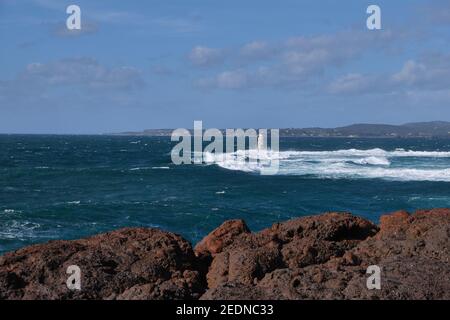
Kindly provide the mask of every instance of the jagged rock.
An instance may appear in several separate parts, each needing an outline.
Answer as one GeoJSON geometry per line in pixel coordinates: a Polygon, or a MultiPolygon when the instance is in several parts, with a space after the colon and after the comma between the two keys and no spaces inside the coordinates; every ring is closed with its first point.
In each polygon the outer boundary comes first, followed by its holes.
{"type": "Polygon", "coordinates": [[[237,237],[213,259],[207,276],[209,289],[200,299],[450,299],[450,209],[437,209],[428,211],[418,211],[413,216],[404,211],[381,217],[380,229],[368,221],[347,214],[335,213],[296,219],[275,225],[258,233],[237,237]],[[368,276],[366,272],[369,265],[378,265],[381,269],[381,290],[368,290],[366,283],[368,276]],[[232,258],[238,254],[240,259],[232,258]]]}
{"type": "Polygon", "coordinates": [[[214,230],[207,236],[195,246],[195,251],[198,256],[207,254],[211,254],[213,255],[221,252],[223,248],[234,242],[235,238],[242,234],[249,234],[250,230],[249,229],[244,221],[239,219],[237,220],[229,220],[225,222],[219,227],[214,230]]]}
{"type": "MultiPolygon", "coordinates": [[[[334,257],[343,255],[345,251],[351,249],[360,241],[377,232],[377,227],[372,223],[346,213],[330,213],[322,215],[302,218],[276,224],[270,228],[254,234],[242,233],[235,235],[232,241],[227,241],[227,246],[223,246],[220,253],[215,255],[207,276],[209,288],[214,288],[229,282],[250,285],[259,281],[267,274],[275,270],[284,268],[295,269],[310,265],[323,263],[334,257]]],[[[216,235],[216,230],[223,229],[224,225],[212,232],[216,235]]]]}
{"type": "Polygon", "coordinates": [[[197,298],[204,290],[205,286],[197,266],[195,256],[191,246],[188,242],[177,235],[156,229],[129,228],[98,235],[90,238],[72,241],[55,241],[44,244],[27,247],[0,257],[0,299],[6,299],[188,299],[197,298]],[[81,270],[81,290],[68,290],[66,283],[69,276],[66,271],[69,265],[77,265],[81,270]]]}
{"type": "Polygon", "coordinates": [[[177,235],[156,229],[128,228],[80,240],[51,242],[27,247],[0,257],[0,299],[291,299],[450,299],[450,209],[435,209],[412,214],[402,211],[380,217],[380,228],[366,220],[347,213],[331,213],[295,219],[281,223],[256,233],[251,233],[243,220],[227,221],[199,242],[194,251],[189,243],[177,235]],[[80,292],[69,290],[66,285],[68,265],[78,265],[82,272],[80,292]],[[366,285],[368,266],[376,265],[381,268],[381,290],[369,290],[366,285]]]}

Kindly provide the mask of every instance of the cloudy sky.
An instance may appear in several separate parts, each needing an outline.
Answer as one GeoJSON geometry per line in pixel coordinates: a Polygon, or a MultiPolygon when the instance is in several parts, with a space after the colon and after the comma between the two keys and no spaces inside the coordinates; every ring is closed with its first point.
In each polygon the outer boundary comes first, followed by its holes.
{"type": "Polygon", "coordinates": [[[82,0],[0,0],[0,133],[98,133],[155,128],[192,127],[194,120],[203,120],[205,127],[234,128],[243,127],[272,128],[320,126],[331,127],[359,122],[382,123],[401,123],[415,121],[450,120],[450,2],[417,0],[376,1],[354,0],[339,1],[327,0],[233,0],[221,1],[199,0],[104,1],[82,0]],[[73,32],[66,29],[66,9],[71,3],[81,7],[82,30],[73,32]],[[367,8],[371,4],[380,5],[382,15],[382,30],[368,30],[366,26],[367,8]]]}

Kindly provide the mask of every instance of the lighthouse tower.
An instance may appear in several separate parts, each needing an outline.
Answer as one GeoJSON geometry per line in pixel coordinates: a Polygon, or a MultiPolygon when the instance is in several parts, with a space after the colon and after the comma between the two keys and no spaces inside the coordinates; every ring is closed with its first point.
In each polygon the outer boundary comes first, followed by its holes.
{"type": "Polygon", "coordinates": [[[263,151],[267,150],[267,132],[265,129],[263,130],[260,129],[258,134],[257,143],[258,151],[263,151]]]}

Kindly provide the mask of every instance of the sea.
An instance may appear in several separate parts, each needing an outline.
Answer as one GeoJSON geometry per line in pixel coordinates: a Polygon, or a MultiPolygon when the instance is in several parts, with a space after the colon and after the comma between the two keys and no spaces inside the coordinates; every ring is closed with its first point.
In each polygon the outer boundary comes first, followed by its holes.
{"type": "Polygon", "coordinates": [[[252,230],[256,231],[271,226],[274,222],[332,211],[349,212],[378,223],[381,214],[403,209],[410,211],[429,208],[450,207],[450,139],[344,138],[280,138],[280,152],[271,152],[269,156],[279,161],[279,172],[274,175],[261,175],[260,168],[240,157],[231,155],[223,160],[197,164],[174,165],[171,160],[171,151],[175,144],[169,137],[35,135],[0,135],[0,255],[31,244],[60,239],[74,239],[124,227],[137,226],[158,228],[180,234],[194,244],[224,221],[230,219],[244,219],[252,230]]]}

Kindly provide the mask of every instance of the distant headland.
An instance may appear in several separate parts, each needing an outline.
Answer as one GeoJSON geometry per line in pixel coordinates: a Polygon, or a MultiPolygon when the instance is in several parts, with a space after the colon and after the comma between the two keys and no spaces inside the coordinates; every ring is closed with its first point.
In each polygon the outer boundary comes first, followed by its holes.
{"type": "MultiPolygon", "coordinates": [[[[376,124],[354,124],[346,126],[333,128],[322,128],[318,127],[304,128],[286,128],[280,129],[280,137],[335,137],[358,138],[419,138],[446,137],[450,138],[450,122],[444,121],[432,121],[430,122],[424,122],[408,123],[400,125],[376,124]]],[[[170,136],[174,129],[145,129],[147,130],[133,132],[133,131],[117,133],[108,133],[108,135],[141,136],[170,136]]]]}

